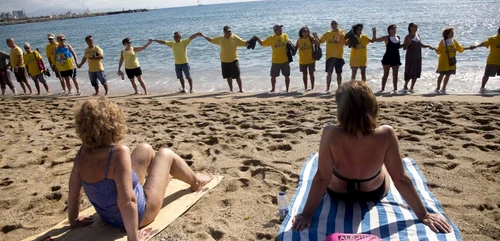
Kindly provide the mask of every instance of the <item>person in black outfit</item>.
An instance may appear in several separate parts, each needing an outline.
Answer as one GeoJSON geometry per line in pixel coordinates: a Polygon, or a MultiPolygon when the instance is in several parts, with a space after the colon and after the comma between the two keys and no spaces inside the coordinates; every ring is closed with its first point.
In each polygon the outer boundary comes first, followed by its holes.
{"type": "MultiPolygon", "coordinates": [[[[388,35],[378,38],[374,37],[374,42],[385,42],[386,46],[386,51],[381,62],[383,66],[384,72],[382,79],[382,89],[378,92],[382,93],[385,89],[386,82],[387,82],[390,69],[392,68],[393,78],[393,91],[395,92],[397,91],[398,73],[400,64],[401,65],[399,49],[402,48],[401,42],[400,41],[400,37],[396,35],[397,26],[394,24],[392,24],[387,27],[388,35]]],[[[376,36],[376,28],[374,31],[374,36],[376,36]]]]}

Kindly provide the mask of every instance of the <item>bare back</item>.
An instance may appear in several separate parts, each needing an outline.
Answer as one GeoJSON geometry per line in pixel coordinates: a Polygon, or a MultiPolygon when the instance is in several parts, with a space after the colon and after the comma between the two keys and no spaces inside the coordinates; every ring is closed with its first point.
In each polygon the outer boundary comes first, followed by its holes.
{"type": "MultiPolygon", "coordinates": [[[[81,180],[82,180],[88,183],[95,183],[100,181],[104,179],[105,175],[105,170],[111,147],[101,147],[103,148],[91,149],[82,148],[79,155],[79,159],[78,166],[81,180]]],[[[114,169],[117,164],[113,161],[114,155],[111,160],[109,169],[108,174],[108,179],[114,179],[114,169]]]]}

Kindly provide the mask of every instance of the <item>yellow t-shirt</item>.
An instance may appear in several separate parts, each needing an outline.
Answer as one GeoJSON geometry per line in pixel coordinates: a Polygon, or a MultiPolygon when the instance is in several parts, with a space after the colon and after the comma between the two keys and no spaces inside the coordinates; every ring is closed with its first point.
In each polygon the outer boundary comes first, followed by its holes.
{"type": "Polygon", "coordinates": [[[487,64],[496,65],[500,65],[500,35],[496,35],[491,37],[486,41],[485,42],[485,47],[490,48],[490,52],[487,59],[487,64]]]}
{"type": "Polygon", "coordinates": [[[87,58],[88,62],[88,71],[91,72],[99,72],[104,70],[102,59],[90,59],[90,57],[94,57],[99,56],[103,57],[104,56],[103,51],[100,47],[94,45],[92,48],[89,47],[85,49],[84,57],[87,58]]]}
{"type": "Polygon", "coordinates": [[[331,30],[322,35],[320,39],[320,43],[325,43],[326,41],[326,59],[333,58],[331,57],[343,59],[344,52],[344,48],[345,38],[344,40],[345,32],[342,30],[338,30],[334,32],[335,31],[331,30]]]}
{"type": "Polygon", "coordinates": [[[124,59],[125,65],[125,69],[134,69],[140,67],[140,64],[138,60],[135,52],[133,47],[131,47],[131,49],[127,51],[128,50],[123,49],[122,52],[124,59]]]}
{"type": "Polygon", "coordinates": [[[50,61],[51,63],[55,65],[55,50],[57,46],[57,43],[52,43],[54,44],[48,44],[46,47],[46,56],[50,61]]]}
{"type": "Polygon", "coordinates": [[[313,52],[313,44],[310,39],[311,38],[300,38],[298,41],[299,60],[299,64],[302,65],[312,64],[316,62],[315,61],[312,54],[313,52]]]}
{"type": "Polygon", "coordinates": [[[366,35],[362,34],[359,38],[357,36],[359,44],[355,48],[351,48],[350,59],[350,66],[353,67],[366,67],[367,65],[367,46],[370,42],[370,38],[366,35]]]}
{"type": "Polygon", "coordinates": [[[288,41],[289,41],[289,38],[287,34],[281,34],[280,36],[274,35],[272,35],[267,38],[263,41],[263,46],[266,47],[272,46],[272,63],[275,64],[280,64],[287,63],[288,61],[287,50],[286,46],[288,41]]]}
{"type": "Polygon", "coordinates": [[[173,53],[175,62],[175,64],[184,64],[188,63],[187,50],[187,45],[192,41],[189,39],[185,39],[179,42],[172,41],[168,41],[164,44],[172,48],[173,53]]]}
{"type": "Polygon", "coordinates": [[[220,59],[222,63],[230,63],[236,61],[238,58],[238,54],[237,47],[242,46],[242,47],[246,46],[246,41],[242,40],[238,35],[232,34],[232,36],[226,39],[223,35],[212,39],[212,43],[220,46],[221,51],[220,52],[220,59]]]}
{"type": "Polygon", "coordinates": [[[453,44],[449,43],[447,43],[446,49],[444,43],[444,40],[441,40],[438,47],[437,51],[438,55],[438,70],[436,71],[445,71],[456,70],[456,65],[452,66],[449,65],[449,58],[451,58],[456,57],[457,51],[461,53],[465,50],[463,48],[454,38],[453,40],[453,44]],[[445,50],[448,49],[448,55],[445,50]]]}
{"type": "Polygon", "coordinates": [[[21,68],[26,66],[25,65],[23,61],[18,65],[17,66],[20,57],[21,58],[23,57],[23,53],[22,49],[18,46],[15,46],[15,47],[11,49],[10,54],[10,63],[12,67],[13,68],[17,67],[21,68]]]}
{"type": "Polygon", "coordinates": [[[37,76],[42,73],[38,65],[38,60],[42,60],[42,58],[40,54],[36,51],[32,51],[32,52],[24,54],[24,62],[27,67],[28,67],[29,75],[33,77],[37,76]]]}

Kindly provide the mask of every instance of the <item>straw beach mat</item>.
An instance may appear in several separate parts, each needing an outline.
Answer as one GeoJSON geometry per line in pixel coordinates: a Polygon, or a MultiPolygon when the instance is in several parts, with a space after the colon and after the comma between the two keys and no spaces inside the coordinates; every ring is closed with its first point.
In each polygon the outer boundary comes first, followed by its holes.
{"type": "MultiPolygon", "coordinates": [[[[178,217],[188,210],[192,206],[204,195],[219,184],[223,177],[221,176],[213,176],[213,180],[206,185],[203,189],[197,192],[190,191],[190,185],[175,179],[171,180],[166,190],[163,206],[155,220],[144,228],[152,228],[149,240],[164,229],[178,217]]],[[[90,240],[102,241],[106,240],[127,241],[126,232],[105,224],[96,213],[94,208],[91,207],[79,213],[80,216],[89,215],[94,215],[94,223],[87,227],[75,229],[70,229],[69,224],[67,219],[57,224],[50,229],[23,240],[27,241],[38,240],[43,240],[50,237],[54,240],[61,241],[77,240],[81,241],[90,240]]]]}

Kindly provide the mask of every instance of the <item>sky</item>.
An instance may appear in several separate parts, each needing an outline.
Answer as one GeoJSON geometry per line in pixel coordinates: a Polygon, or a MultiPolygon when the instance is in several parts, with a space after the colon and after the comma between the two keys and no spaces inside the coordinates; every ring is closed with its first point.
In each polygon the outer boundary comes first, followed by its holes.
{"type": "MultiPolygon", "coordinates": [[[[112,9],[121,10],[122,8],[126,9],[149,8],[162,8],[195,5],[197,4],[197,0],[139,0],[141,1],[133,0],[48,0],[0,0],[0,12],[4,12],[16,10],[24,10],[28,13],[46,9],[83,9],[82,4],[91,11],[102,9],[112,9]]],[[[240,2],[249,1],[251,0],[201,0],[201,4],[211,4],[235,2],[240,2]]]]}

